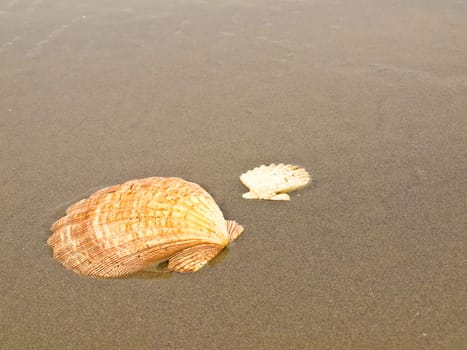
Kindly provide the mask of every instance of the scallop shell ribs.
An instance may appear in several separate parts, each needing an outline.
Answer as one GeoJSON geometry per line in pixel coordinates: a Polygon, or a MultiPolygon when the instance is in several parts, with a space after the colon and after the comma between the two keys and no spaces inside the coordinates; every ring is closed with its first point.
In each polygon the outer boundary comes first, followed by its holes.
{"type": "Polygon", "coordinates": [[[174,177],[151,177],[127,182],[123,184],[102,189],[69,207],[65,216],[54,223],[51,229],[53,233],[47,242],[53,249],[53,256],[67,268],[84,275],[103,277],[117,277],[138,271],[154,263],[169,260],[168,268],[173,271],[182,272],[196,272],[243,232],[243,228],[234,221],[225,220],[221,211],[211,196],[199,185],[174,177]]]}
{"type": "Polygon", "coordinates": [[[283,200],[290,200],[290,196],[286,193],[300,188],[306,186],[311,180],[310,174],[303,168],[293,165],[286,165],[282,164],[278,164],[262,165],[246,172],[239,177],[241,181],[249,190],[249,192],[243,194],[243,198],[250,199],[283,200]]]}

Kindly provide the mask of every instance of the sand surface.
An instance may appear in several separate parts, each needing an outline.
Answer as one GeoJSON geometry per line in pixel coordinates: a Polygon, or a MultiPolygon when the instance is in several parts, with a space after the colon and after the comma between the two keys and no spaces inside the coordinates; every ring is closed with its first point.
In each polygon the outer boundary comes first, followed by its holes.
{"type": "Polygon", "coordinates": [[[467,349],[467,1],[461,0],[367,1],[265,1],[261,0],[173,1],[9,0],[0,3],[0,349],[467,349]],[[200,184],[212,194],[227,217],[243,224],[246,232],[214,263],[194,275],[142,273],[124,279],[106,280],[78,276],[53,260],[46,242],[51,224],[63,214],[67,206],[102,187],[148,176],[178,176],[200,184]],[[246,190],[237,178],[244,170],[272,161],[299,164],[313,172],[313,185],[293,194],[290,202],[245,201],[240,195],[246,190]]]}

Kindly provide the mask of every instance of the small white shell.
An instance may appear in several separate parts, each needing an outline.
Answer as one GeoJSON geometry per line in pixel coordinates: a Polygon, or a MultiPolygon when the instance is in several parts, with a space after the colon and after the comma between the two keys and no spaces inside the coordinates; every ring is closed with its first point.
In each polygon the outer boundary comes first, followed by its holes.
{"type": "Polygon", "coordinates": [[[290,196],[286,193],[303,187],[311,181],[311,176],[305,169],[294,165],[285,165],[281,163],[277,165],[273,163],[267,166],[266,165],[262,165],[246,172],[239,177],[241,181],[250,191],[243,194],[243,198],[250,199],[286,200],[290,200],[290,196]]]}

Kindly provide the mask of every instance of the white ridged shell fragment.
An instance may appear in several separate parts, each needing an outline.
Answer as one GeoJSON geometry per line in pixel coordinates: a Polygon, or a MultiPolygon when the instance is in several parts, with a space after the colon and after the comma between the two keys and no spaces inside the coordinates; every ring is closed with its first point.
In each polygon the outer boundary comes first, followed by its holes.
{"type": "Polygon", "coordinates": [[[295,165],[275,164],[274,163],[269,165],[262,165],[246,172],[239,177],[241,181],[249,190],[249,192],[243,194],[243,198],[250,199],[283,200],[291,200],[287,192],[289,192],[304,187],[311,181],[311,176],[305,169],[295,165]]]}
{"type": "Polygon", "coordinates": [[[67,268],[84,275],[103,277],[117,277],[138,271],[154,263],[169,260],[168,270],[183,272],[193,272],[198,270],[214,257],[226,246],[241,234],[243,228],[234,221],[225,220],[221,211],[211,196],[199,185],[174,177],[154,177],[129,181],[123,184],[102,189],[69,207],[65,216],[54,223],[51,229],[53,233],[47,242],[53,249],[53,256],[67,268]]]}

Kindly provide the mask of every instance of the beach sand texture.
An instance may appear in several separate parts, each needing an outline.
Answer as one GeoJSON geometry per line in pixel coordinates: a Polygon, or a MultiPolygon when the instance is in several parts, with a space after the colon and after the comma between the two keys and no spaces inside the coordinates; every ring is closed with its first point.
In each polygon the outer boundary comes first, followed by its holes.
{"type": "Polygon", "coordinates": [[[129,1],[9,0],[0,2],[0,289],[0,349],[467,349],[467,1],[409,1],[239,1],[129,1]],[[84,277],[63,268],[53,257],[47,241],[52,223],[64,214],[66,207],[103,187],[150,176],[175,176],[198,183],[212,195],[226,217],[237,220],[246,229],[233,245],[196,274],[179,274],[153,270],[114,280],[84,277]],[[246,189],[239,180],[240,174],[259,165],[273,163],[300,164],[313,174],[312,185],[291,194],[291,202],[249,201],[241,198],[246,189]]]}

